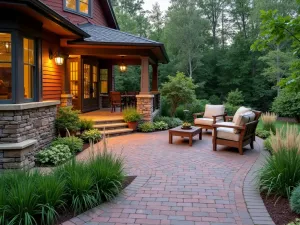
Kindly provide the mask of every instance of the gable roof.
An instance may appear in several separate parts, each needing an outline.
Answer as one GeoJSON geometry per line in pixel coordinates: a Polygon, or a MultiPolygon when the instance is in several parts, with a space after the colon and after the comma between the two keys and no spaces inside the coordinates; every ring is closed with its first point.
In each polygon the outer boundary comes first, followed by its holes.
{"type": "Polygon", "coordinates": [[[111,0],[99,0],[103,7],[105,15],[109,20],[108,20],[110,27],[112,27],[119,30],[119,26],[114,12],[113,7],[111,3],[111,0]]]}
{"type": "Polygon", "coordinates": [[[143,44],[156,45],[160,45],[163,43],[158,42],[145,38],[134,35],[129,33],[123,32],[119,30],[113,29],[106,27],[87,23],[79,26],[84,31],[90,35],[90,37],[84,39],[85,41],[90,42],[114,43],[133,44],[143,44]]]}

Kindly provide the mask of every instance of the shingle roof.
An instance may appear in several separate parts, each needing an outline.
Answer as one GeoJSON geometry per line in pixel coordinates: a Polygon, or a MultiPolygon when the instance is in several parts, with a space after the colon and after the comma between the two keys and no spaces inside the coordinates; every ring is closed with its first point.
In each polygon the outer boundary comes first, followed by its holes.
{"type": "Polygon", "coordinates": [[[80,25],[80,28],[84,31],[90,35],[90,37],[84,39],[85,41],[90,42],[113,43],[136,44],[138,44],[162,45],[161,44],[163,43],[158,42],[148,39],[136,36],[129,33],[123,32],[119,30],[113,29],[106,27],[88,23],[86,24],[80,25]]]}

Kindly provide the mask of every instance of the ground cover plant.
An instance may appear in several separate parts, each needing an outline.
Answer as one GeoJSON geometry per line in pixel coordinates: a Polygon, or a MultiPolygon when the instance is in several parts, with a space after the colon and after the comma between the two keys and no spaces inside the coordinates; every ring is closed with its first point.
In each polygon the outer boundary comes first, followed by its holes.
{"type": "Polygon", "coordinates": [[[167,117],[163,116],[159,116],[154,118],[154,122],[161,122],[159,121],[165,122],[168,126],[168,128],[173,128],[181,125],[182,124],[182,120],[178,119],[180,118],[167,117]]]}
{"type": "Polygon", "coordinates": [[[45,225],[52,225],[56,223],[57,218],[67,210],[72,209],[73,215],[75,215],[91,208],[105,201],[110,200],[120,193],[122,188],[122,184],[125,178],[123,158],[105,150],[101,154],[95,155],[85,162],[78,162],[75,159],[55,169],[50,174],[44,174],[34,171],[5,171],[0,178],[0,221],[1,225],[36,225],[40,224],[45,225]]]}
{"type": "Polygon", "coordinates": [[[70,159],[73,155],[70,149],[67,145],[61,144],[56,144],[58,145],[48,147],[44,149],[37,153],[36,157],[36,161],[42,164],[51,165],[55,165],[55,166],[65,162],[70,159]]]}
{"type": "Polygon", "coordinates": [[[69,136],[71,137],[59,137],[53,141],[51,142],[51,146],[62,145],[67,145],[72,153],[75,154],[73,153],[81,152],[83,147],[83,140],[80,138],[73,136],[69,136]]]}
{"type": "Polygon", "coordinates": [[[290,206],[292,210],[292,211],[297,212],[295,213],[300,214],[300,183],[293,191],[290,198],[290,206]]]}
{"type": "Polygon", "coordinates": [[[139,130],[142,132],[146,132],[144,133],[151,132],[155,131],[155,127],[153,123],[151,122],[143,122],[145,123],[141,123],[139,126],[139,130]]]}

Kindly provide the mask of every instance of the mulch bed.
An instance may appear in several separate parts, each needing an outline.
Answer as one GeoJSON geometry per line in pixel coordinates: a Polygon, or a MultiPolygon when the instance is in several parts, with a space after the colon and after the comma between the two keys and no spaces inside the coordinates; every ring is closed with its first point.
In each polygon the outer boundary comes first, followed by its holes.
{"type": "Polygon", "coordinates": [[[268,211],[271,217],[276,225],[285,225],[291,222],[295,221],[296,218],[300,218],[300,215],[297,214],[291,211],[288,199],[282,197],[278,199],[274,196],[268,196],[268,198],[265,194],[261,194],[261,196],[268,211]]]}
{"type": "MultiPolygon", "coordinates": [[[[73,213],[70,208],[68,208],[64,211],[59,212],[58,211],[59,215],[57,222],[57,225],[59,225],[66,221],[70,220],[71,219],[76,216],[78,215],[74,215],[74,211],[73,213]]],[[[133,180],[137,177],[135,176],[127,176],[124,181],[122,185],[122,189],[124,189],[133,182],[133,180]]]]}

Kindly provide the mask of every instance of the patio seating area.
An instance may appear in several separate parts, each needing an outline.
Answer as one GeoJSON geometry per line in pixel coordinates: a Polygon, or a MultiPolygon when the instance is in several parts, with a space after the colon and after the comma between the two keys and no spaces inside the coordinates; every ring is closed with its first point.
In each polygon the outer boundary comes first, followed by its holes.
{"type": "MultiPolygon", "coordinates": [[[[168,131],[154,133],[146,134],[136,133],[125,137],[127,138],[115,137],[107,139],[109,149],[115,153],[124,155],[127,174],[137,176],[133,183],[126,188],[124,193],[112,202],[101,205],[64,223],[63,225],[86,224],[156,224],[193,225],[200,224],[206,225],[229,224],[264,224],[256,222],[250,215],[243,196],[244,180],[248,172],[259,156],[262,148],[262,140],[256,140],[253,150],[246,148],[244,156],[239,155],[236,149],[222,147],[216,152],[212,151],[212,135],[204,131],[202,141],[193,140],[193,147],[188,146],[188,139],[176,139],[173,145],[168,144],[168,131]]],[[[77,160],[84,160],[89,157],[89,152],[85,151],[77,156],[77,160]]],[[[269,217],[264,216],[265,223],[273,224],[269,217]]],[[[103,143],[99,143],[94,149],[101,148],[103,143]]]]}

